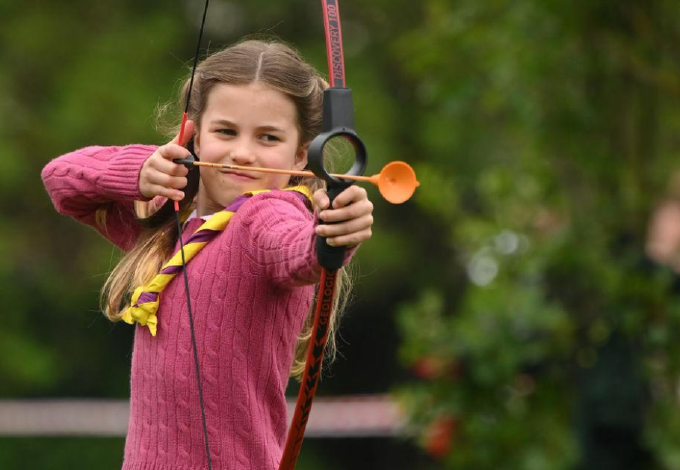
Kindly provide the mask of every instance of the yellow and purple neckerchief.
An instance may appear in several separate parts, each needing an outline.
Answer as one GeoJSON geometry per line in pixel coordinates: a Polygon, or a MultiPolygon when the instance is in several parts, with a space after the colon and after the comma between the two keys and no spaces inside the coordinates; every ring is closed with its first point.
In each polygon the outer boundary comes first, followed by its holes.
{"type": "MultiPolygon", "coordinates": [[[[122,320],[129,324],[139,323],[143,326],[147,326],[152,336],[156,336],[158,323],[157,312],[160,301],[160,294],[169,283],[174,279],[177,274],[181,273],[185,265],[182,261],[181,248],[162,268],[150,283],[136,288],[132,296],[130,307],[126,309],[122,316],[122,320]]],[[[184,245],[185,262],[187,263],[208,243],[224,230],[230,220],[243,203],[253,195],[270,191],[268,190],[260,190],[245,193],[237,198],[224,210],[214,214],[193,233],[184,245]]],[[[311,192],[306,186],[296,186],[284,189],[298,192],[311,201],[311,192]]]]}

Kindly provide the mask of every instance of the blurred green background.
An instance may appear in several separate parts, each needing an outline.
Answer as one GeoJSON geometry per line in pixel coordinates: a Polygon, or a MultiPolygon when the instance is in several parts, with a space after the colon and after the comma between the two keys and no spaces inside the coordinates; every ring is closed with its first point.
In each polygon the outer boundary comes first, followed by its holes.
{"type": "MultiPolygon", "coordinates": [[[[680,3],[675,0],[419,0],[341,0],[348,85],[354,90],[357,129],[369,148],[369,173],[377,173],[388,160],[406,160],[415,166],[421,185],[413,199],[402,206],[388,206],[371,187],[368,191],[376,205],[374,238],[361,249],[355,301],[343,324],[343,356],[321,384],[321,394],[391,393],[408,414],[411,432],[402,439],[307,440],[303,448],[300,469],[680,469],[680,260],[680,179],[674,176],[680,165],[680,3]]],[[[108,323],[98,311],[98,291],[119,255],[92,231],[56,214],[40,182],[40,170],[52,158],[81,146],[165,142],[154,126],[155,107],[173,99],[193,56],[203,2],[107,0],[63,2],[0,0],[0,206],[0,311],[0,398],[65,397],[127,398],[132,329],[108,323]]],[[[212,1],[202,55],[251,34],[272,35],[296,46],[321,71],[327,70],[320,2],[308,0],[212,1]]],[[[0,438],[0,469],[120,468],[123,439],[0,438]]]]}

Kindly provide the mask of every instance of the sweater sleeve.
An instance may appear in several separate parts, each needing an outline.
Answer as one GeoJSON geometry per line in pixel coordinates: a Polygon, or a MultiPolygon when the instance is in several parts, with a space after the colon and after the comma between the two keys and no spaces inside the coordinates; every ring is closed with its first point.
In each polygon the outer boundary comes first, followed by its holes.
{"type": "MultiPolygon", "coordinates": [[[[241,249],[275,284],[288,288],[296,286],[313,284],[319,281],[321,267],[318,262],[315,246],[315,228],[317,224],[315,215],[311,212],[298,196],[287,191],[274,191],[256,195],[241,207],[233,221],[239,223],[244,236],[240,237],[241,249]]],[[[358,247],[354,247],[347,250],[343,265],[347,265],[358,247]]]]}
{"type": "Polygon", "coordinates": [[[139,191],[138,178],[142,165],[157,147],[148,145],[130,145],[119,147],[103,147],[97,146],[87,147],[58,157],[46,165],[41,175],[48,193],[57,211],[92,227],[102,235],[123,250],[130,249],[139,235],[141,228],[135,219],[133,201],[138,200],[146,200],[139,191]],[[97,210],[106,207],[106,218],[103,225],[97,222],[97,210]]]}

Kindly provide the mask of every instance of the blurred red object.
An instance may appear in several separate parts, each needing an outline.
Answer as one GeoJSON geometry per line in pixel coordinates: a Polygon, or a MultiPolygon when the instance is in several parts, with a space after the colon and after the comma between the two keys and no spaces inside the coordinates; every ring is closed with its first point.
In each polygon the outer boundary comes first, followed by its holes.
{"type": "Polygon", "coordinates": [[[413,373],[418,377],[424,379],[434,379],[441,376],[445,366],[442,360],[433,356],[427,356],[419,359],[413,364],[412,369],[413,373]]]}
{"type": "Polygon", "coordinates": [[[452,451],[458,424],[457,418],[448,415],[438,417],[430,424],[425,433],[424,438],[424,445],[426,452],[434,458],[441,459],[445,457],[448,453],[452,451]]]}
{"type": "Polygon", "coordinates": [[[416,377],[423,379],[430,380],[441,378],[445,376],[457,379],[463,374],[463,364],[459,361],[453,361],[449,359],[445,359],[435,356],[426,356],[417,360],[412,366],[412,371],[416,377]]]}

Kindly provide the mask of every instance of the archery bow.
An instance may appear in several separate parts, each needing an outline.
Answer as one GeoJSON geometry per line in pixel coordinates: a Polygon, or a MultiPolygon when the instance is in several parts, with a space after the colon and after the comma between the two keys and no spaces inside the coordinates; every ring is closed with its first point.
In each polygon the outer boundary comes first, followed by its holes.
{"type": "MultiPolygon", "coordinates": [[[[345,75],[340,18],[337,0],[322,0],[329,70],[330,88],[324,91],[323,110],[323,132],[311,142],[308,154],[308,165],[315,175],[326,181],[331,209],[335,197],[353,183],[345,179],[339,179],[329,174],[323,166],[323,148],[332,138],[342,137],[352,144],[355,154],[355,161],[348,174],[358,176],[363,174],[367,163],[366,147],[354,130],[353,107],[351,90],[345,87],[345,75]]],[[[345,256],[345,247],[330,247],[324,237],[316,237],[317,256],[322,269],[314,316],[313,328],[308,349],[306,364],[291,425],[288,434],[279,470],[294,470],[298,458],[321,372],[321,368],[327,339],[329,320],[332,310],[338,269],[342,267],[345,256]]]]}

